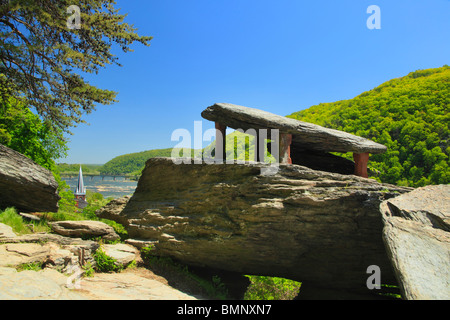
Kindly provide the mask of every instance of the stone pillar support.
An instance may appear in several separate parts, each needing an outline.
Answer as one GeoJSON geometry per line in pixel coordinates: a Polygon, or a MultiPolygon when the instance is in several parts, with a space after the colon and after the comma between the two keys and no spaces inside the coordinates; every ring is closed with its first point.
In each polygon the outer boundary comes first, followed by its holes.
{"type": "Polygon", "coordinates": [[[370,154],[369,153],[365,153],[357,154],[359,153],[354,153],[353,158],[354,156],[355,166],[355,175],[361,177],[368,178],[368,172],[367,167],[370,154]]]}
{"type": "Polygon", "coordinates": [[[280,164],[292,164],[291,154],[292,134],[280,133],[280,142],[279,140],[280,146],[279,145],[280,149],[279,155],[280,159],[280,164]]]}
{"type": "Polygon", "coordinates": [[[221,124],[217,122],[215,123],[216,133],[216,139],[215,156],[215,160],[221,162],[226,160],[226,132],[227,126],[221,124]]]}

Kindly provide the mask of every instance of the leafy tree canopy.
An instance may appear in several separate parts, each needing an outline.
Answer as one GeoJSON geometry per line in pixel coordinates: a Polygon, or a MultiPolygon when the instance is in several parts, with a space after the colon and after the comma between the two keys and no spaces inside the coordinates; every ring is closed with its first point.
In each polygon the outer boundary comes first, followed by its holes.
{"type": "Polygon", "coordinates": [[[68,148],[62,138],[62,133],[61,129],[52,127],[47,121],[42,121],[40,118],[21,103],[12,98],[7,101],[0,98],[0,143],[23,154],[42,166],[52,171],[55,159],[65,156],[68,148]]]}
{"type": "Polygon", "coordinates": [[[120,65],[117,57],[111,53],[112,46],[117,45],[125,52],[131,51],[130,46],[134,41],[148,46],[152,37],[139,36],[133,26],[124,22],[126,15],[119,13],[114,0],[0,0],[0,86],[8,90],[1,93],[14,97],[23,106],[34,107],[38,114],[53,126],[66,131],[72,126],[83,122],[82,116],[95,110],[95,104],[110,104],[115,102],[116,92],[97,88],[84,80],[82,73],[98,73],[100,69],[110,64],[120,65]],[[68,20],[72,18],[68,8],[75,4],[80,10],[80,29],[68,28],[68,20]]]}
{"type": "Polygon", "coordinates": [[[408,186],[418,187],[430,184],[450,184],[450,168],[449,163],[450,147],[449,143],[450,137],[449,125],[450,121],[450,66],[444,66],[440,68],[415,71],[404,77],[391,80],[370,91],[361,94],[353,99],[328,103],[322,103],[305,110],[297,112],[288,117],[347,132],[370,139],[387,146],[389,150],[384,154],[372,155],[369,166],[378,172],[377,179],[383,182],[408,186]]]}

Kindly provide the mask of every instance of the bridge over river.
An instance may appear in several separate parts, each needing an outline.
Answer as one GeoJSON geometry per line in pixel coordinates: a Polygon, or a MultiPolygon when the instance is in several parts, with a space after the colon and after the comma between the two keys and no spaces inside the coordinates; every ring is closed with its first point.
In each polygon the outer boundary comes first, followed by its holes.
{"type": "MultiPolygon", "coordinates": [[[[100,177],[102,181],[103,180],[111,178],[115,181],[116,179],[129,180],[137,181],[139,178],[139,176],[131,174],[124,174],[112,175],[108,174],[108,175],[95,174],[83,173],[83,176],[85,180],[93,180],[98,177],[99,179],[100,177]]],[[[63,178],[76,178],[78,177],[78,173],[62,173],[61,176],[63,178]]]]}
{"type": "MultiPolygon", "coordinates": [[[[83,174],[84,178],[84,184],[87,190],[93,192],[97,193],[101,193],[105,198],[110,197],[116,198],[121,197],[127,195],[133,194],[137,186],[137,178],[133,175],[109,175],[87,174],[83,174]]],[[[67,182],[69,186],[72,191],[76,189],[78,179],[78,175],[72,174],[67,174],[61,175],[63,180],[67,182]]]]}

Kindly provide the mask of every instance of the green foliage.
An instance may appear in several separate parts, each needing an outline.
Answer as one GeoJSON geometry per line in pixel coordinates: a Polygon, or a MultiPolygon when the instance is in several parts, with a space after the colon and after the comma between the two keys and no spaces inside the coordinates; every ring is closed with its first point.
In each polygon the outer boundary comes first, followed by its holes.
{"type": "MultiPolygon", "coordinates": [[[[450,117],[449,107],[450,103],[450,67],[445,66],[440,68],[415,71],[404,77],[391,80],[370,91],[365,92],[351,100],[338,101],[333,103],[323,103],[293,114],[288,117],[343,131],[367,138],[387,146],[389,150],[383,154],[372,156],[368,166],[378,173],[374,177],[383,182],[406,186],[418,187],[430,184],[450,184],[450,172],[449,161],[450,147],[449,143],[450,137],[449,123],[450,117]]],[[[345,156],[351,159],[351,154],[345,156]]]]}
{"type": "Polygon", "coordinates": [[[132,51],[130,46],[136,42],[149,46],[151,37],[140,36],[136,33],[137,29],[124,21],[126,14],[119,14],[115,0],[88,0],[82,1],[60,0],[56,1],[40,0],[11,0],[0,2],[0,86],[5,88],[7,94],[21,100],[28,107],[34,107],[38,114],[50,122],[53,127],[67,131],[69,127],[82,122],[81,117],[95,110],[96,104],[110,104],[115,102],[116,92],[97,88],[84,80],[83,75],[87,73],[98,73],[100,69],[111,64],[119,65],[117,56],[111,53],[113,45],[117,45],[124,52],[132,51]],[[81,29],[71,29],[67,25],[70,16],[67,12],[68,7],[75,4],[79,6],[81,13],[81,29]]]}
{"type": "MultiPolygon", "coordinates": [[[[80,165],[78,164],[74,164],[58,163],[57,165],[60,175],[64,176],[69,175],[73,175],[77,176],[79,172],[80,165]]],[[[98,170],[103,166],[100,164],[81,164],[83,174],[100,175],[100,171],[98,170]]]]}
{"type": "Polygon", "coordinates": [[[156,149],[158,150],[153,150],[136,153],[128,154],[119,156],[111,160],[102,166],[99,170],[102,175],[110,175],[133,174],[140,175],[142,170],[145,166],[146,161],[151,158],[160,157],[171,157],[172,149],[156,149]]]}
{"type": "Polygon", "coordinates": [[[19,265],[16,268],[17,271],[20,272],[28,270],[33,271],[39,271],[43,269],[43,262],[30,262],[32,263],[27,263],[19,265]]]}
{"type": "Polygon", "coordinates": [[[11,227],[15,233],[20,235],[25,234],[29,234],[33,232],[46,232],[50,230],[44,221],[40,222],[33,221],[27,222],[29,221],[24,221],[22,217],[18,214],[16,208],[8,208],[2,212],[0,209],[0,222],[11,227]]]}
{"type": "Polygon", "coordinates": [[[90,261],[87,261],[82,267],[84,271],[84,276],[87,277],[93,277],[95,272],[95,270],[93,266],[90,261]]]}
{"type": "Polygon", "coordinates": [[[292,300],[296,298],[300,291],[301,283],[292,280],[281,278],[275,277],[257,276],[253,276],[247,275],[251,283],[246,292],[244,296],[244,300],[292,300]]]}
{"type": "Polygon", "coordinates": [[[119,272],[123,270],[123,266],[117,263],[117,260],[107,255],[106,254],[100,247],[93,255],[93,257],[96,263],[96,265],[95,269],[99,272],[119,272]]]}
{"type": "MultiPolygon", "coordinates": [[[[236,130],[226,136],[226,151],[226,160],[231,159],[243,161],[254,161],[255,157],[255,139],[254,135],[248,134],[236,130]]],[[[215,155],[215,140],[211,144],[206,147],[203,151],[203,158],[207,158],[210,154],[213,158],[215,155]]],[[[265,162],[270,163],[275,162],[275,158],[271,156],[267,149],[266,145],[266,155],[265,162]]],[[[270,143],[269,139],[266,143],[270,143]]]]}
{"type": "Polygon", "coordinates": [[[62,131],[54,128],[47,122],[43,121],[26,107],[13,98],[3,99],[0,95],[0,143],[23,154],[42,166],[51,170],[54,165],[54,159],[65,156],[68,149],[62,135],[62,131]]]}

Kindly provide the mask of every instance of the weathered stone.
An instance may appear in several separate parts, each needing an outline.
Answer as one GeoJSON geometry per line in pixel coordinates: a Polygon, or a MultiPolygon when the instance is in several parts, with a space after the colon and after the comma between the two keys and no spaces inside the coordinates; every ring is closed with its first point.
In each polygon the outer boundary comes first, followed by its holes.
{"type": "Polygon", "coordinates": [[[39,271],[29,271],[18,272],[12,268],[4,268],[0,267],[0,300],[197,300],[192,296],[179,291],[173,288],[166,283],[155,279],[150,279],[142,276],[137,272],[128,272],[109,274],[95,274],[94,277],[81,279],[80,284],[81,290],[77,290],[69,289],[67,285],[69,278],[68,276],[51,269],[46,269],[39,271]]]}
{"type": "Polygon", "coordinates": [[[381,202],[411,189],[382,184],[370,179],[318,171],[295,165],[281,165],[277,174],[270,176],[260,175],[263,164],[229,165],[191,165],[187,164],[175,165],[171,159],[155,158],[147,162],[135,193],[121,213],[121,221],[127,220],[125,225],[131,238],[154,242],[155,254],[169,256],[190,265],[213,268],[246,274],[280,276],[327,288],[333,287],[345,290],[366,290],[367,267],[375,264],[381,267],[385,281],[395,281],[381,237],[382,223],[379,207],[381,202]]]}
{"type": "Polygon", "coordinates": [[[97,274],[92,278],[84,278],[81,282],[81,293],[86,298],[92,300],[196,300],[196,298],[170,287],[167,283],[163,283],[154,279],[146,278],[134,273],[132,270],[127,272],[108,274],[97,274]]]}
{"type": "Polygon", "coordinates": [[[382,203],[380,207],[385,224],[383,238],[404,298],[413,300],[438,299],[446,300],[450,299],[450,236],[449,232],[450,212],[450,185],[440,185],[421,188],[382,203]]]}
{"type": "Polygon", "coordinates": [[[44,245],[28,243],[17,243],[13,244],[6,244],[0,245],[0,266],[6,267],[11,266],[18,266],[23,264],[27,264],[36,262],[40,262],[42,263],[47,260],[50,253],[50,248],[48,245],[44,245]]]}
{"type": "Polygon", "coordinates": [[[58,244],[62,246],[76,246],[91,249],[95,251],[98,247],[97,242],[88,240],[83,240],[79,238],[70,238],[55,234],[43,233],[35,233],[33,234],[28,234],[14,237],[6,238],[0,238],[0,243],[43,243],[52,242],[58,244]]]}
{"type": "Polygon", "coordinates": [[[42,220],[37,216],[31,214],[23,213],[19,213],[20,216],[26,220],[38,222],[42,220]]]}
{"type": "Polygon", "coordinates": [[[38,262],[47,267],[56,268],[60,270],[64,269],[71,265],[80,264],[87,262],[95,263],[92,255],[99,247],[98,243],[91,241],[87,241],[79,239],[73,239],[51,234],[31,234],[9,238],[0,239],[0,255],[0,266],[7,266],[16,267],[20,265],[38,262]]]}
{"type": "Polygon", "coordinates": [[[20,211],[29,212],[56,212],[58,209],[58,202],[60,198],[57,191],[58,185],[52,173],[48,170],[42,167],[23,155],[15,151],[0,144],[0,188],[1,192],[0,203],[0,209],[4,209],[8,207],[14,207],[20,211]]]}
{"type": "Polygon", "coordinates": [[[372,153],[374,154],[386,152],[387,147],[364,138],[340,131],[326,128],[313,124],[273,114],[265,111],[226,103],[217,103],[202,112],[202,117],[208,120],[236,129],[241,129],[245,131],[249,129],[278,129],[283,133],[292,134],[292,145],[298,149],[314,150],[324,152],[343,152],[372,153]]]}
{"type": "Polygon", "coordinates": [[[38,272],[32,271],[15,272],[11,269],[9,270],[4,268],[0,270],[0,300],[81,300],[86,298],[81,295],[66,288],[67,277],[54,270],[47,269],[38,272]]]}
{"type": "Polygon", "coordinates": [[[130,245],[126,244],[120,244],[113,244],[115,245],[107,244],[102,246],[102,249],[106,255],[115,259],[119,265],[121,265],[125,267],[129,265],[130,263],[134,261],[137,263],[141,263],[142,261],[139,251],[134,247],[130,245]]]}
{"type": "Polygon", "coordinates": [[[130,200],[131,196],[126,196],[119,198],[111,201],[105,206],[95,212],[95,213],[99,218],[111,220],[121,223],[126,223],[126,218],[125,220],[121,220],[121,218],[120,214],[128,202],[130,200]]]}
{"type": "Polygon", "coordinates": [[[17,236],[13,231],[12,227],[9,226],[4,224],[0,223],[0,240],[2,239],[9,238],[13,238],[17,236]]]}
{"type": "MultiPolygon", "coordinates": [[[[142,300],[194,300],[195,298],[169,286],[166,280],[153,274],[147,270],[141,269],[111,274],[97,274],[89,278],[79,278],[83,272],[79,265],[89,261],[93,267],[92,253],[100,246],[95,242],[69,238],[51,234],[34,234],[28,235],[2,239],[0,246],[0,300],[142,300]],[[23,264],[27,264],[37,262],[42,264],[43,270],[18,272],[16,268],[23,264]],[[74,285],[78,285],[80,290],[73,289],[74,285]],[[146,275],[150,273],[150,278],[146,275]]],[[[140,252],[130,245],[116,244],[118,245],[103,245],[107,254],[118,260],[118,262],[126,266],[133,260],[140,262],[140,252]]]]}
{"type": "Polygon", "coordinates": [[[145,247],[152,247],[158,241],[153,241],[134,239],[128,239],[124,242],[135,247],[140,250],[141,249],[145,247]]]}
{"type": "Polygon", "coordinates": [[[75,237],[102,237],[103,239],[112,241],[120,239],[120,237],[111,226],[99,221],[94,221],[88,220],[86,221],[61,221],[50,223],[52,230],[57,233],[64,236],[75,237]]]}

